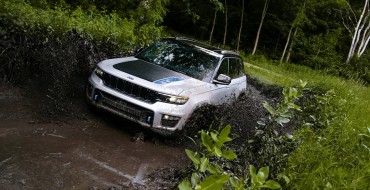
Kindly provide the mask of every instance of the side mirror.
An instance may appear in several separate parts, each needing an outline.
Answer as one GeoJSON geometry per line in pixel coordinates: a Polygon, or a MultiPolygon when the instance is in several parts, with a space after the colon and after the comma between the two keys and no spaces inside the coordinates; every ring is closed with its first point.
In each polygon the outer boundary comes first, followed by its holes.
{"type": "Polygon", "coordinates": [[[223,74],[219,74],[221,75],[218,75],[216,79],[212,81],[216,84],[227,85],[231,83],[231,78],[228,76],[223,74]]]}

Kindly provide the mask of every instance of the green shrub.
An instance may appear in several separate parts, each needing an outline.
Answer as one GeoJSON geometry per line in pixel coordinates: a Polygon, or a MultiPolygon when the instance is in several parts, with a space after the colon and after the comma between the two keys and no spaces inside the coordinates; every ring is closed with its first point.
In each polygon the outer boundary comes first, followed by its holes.
{"type": "Polygon", "coordinates": [[[229,124],[221,130],[206,131],[204,130],[199,131],[200,137],[200,149],[196,152],[186,149],[186,153],[193,163],[192,173],[190,179],[183,180],[178,186],[180,190],[186,190],[195,189],[199,190],[206,189],[218,190],[222,189],[255,190],[263,188],[272,189],[278,189],[282,187],[276,182],[272,180],[267,180],[269,173],[269,167],[262,167],[257,172],[255,167],[252,165],[249,166],[249,175],[245,177],[243,176],[239,177],[237,173],[233,173],[233,169],[231,161],[237,158],[237,155],[230,149],[225,146],[224,144],[233,140],[229,137],[231,126],[229,124]]]}
{"type": "Polygon", "coordinates": [[[251,76],[270,84],[279,84],[283,86],[288,86],[294,83],[295,80],[301,79],[307,81],[310,88],[315,89],[309,92],[308,101],[304,100],[302,105],[303,115],[302,121],[310,123],[293,134],[293,140],[299,142],[299,146],[288,156],[288,163],[284,175],[291,177],[291,182],[287,188],[294,189],[370,189],[370,173],[369,150],[366,148],[368,141],[364,134],[368,135],[368,126],[370,122],[370,88],[363,85],[355,80],[347,80],[330,75],[302,66],[284,63],[280,64],[272,64],[268,61],[264,62],[255,62],[251,61],[259,67],[247,67],[246,72],[251,76]],[[310,119],[310,115],[315,116],[310,119]]]}
{"type": "Polygon", "coordinates": [[[117,45],[121,48],[126,51],[130,50],[136,44],[135,28],[137,23],[135,21],[124,18],[120,18],[117,14],[114,13],[107,15],[94,9],[87,11],[83,11],[80,7],[74,10],[70,10],[69,7],[55,7],[54,9],[48,8],[42,9],[33,7],[21,0],[12,0],[8,1],[2,1],[0,9],[1,10],[0,17],[3,21],[7,23],[7,27],[13,26],[25,31],[28,33],[33,33],[42,30],[49,30],[55,35],[60,36],[69,31],[74,30],[81,34],[88,36],[97,43],[101,43],[107,41],[111,41],[118,44],[117,45]]]}
{"type": "Polygon", "coordinates": [[[46,82],[44,86],[47,90],[46,110],[52,114],[68,113],[70,108],[67,97],[76,96],[76,89],[83,90],[81,86],[75,87],[84,82],[88,74],[95,66],[100,61],[107,58],[121,57],[128,54],[135,46],[148,44],[160,36],[162,28],[155,23],[138,22],[133,19],[120,17],[117,13],[108,13],[97,10],[93,5],[87,11],[78,7],[74,10],[67,4],[59,4],[55,7],[50,6],[46,1],[39,1],[38,6],[32,6],[22,0],[0,0],[0,75],[4,81],[17,85],[24,83],[36,77],[46,82]]]}

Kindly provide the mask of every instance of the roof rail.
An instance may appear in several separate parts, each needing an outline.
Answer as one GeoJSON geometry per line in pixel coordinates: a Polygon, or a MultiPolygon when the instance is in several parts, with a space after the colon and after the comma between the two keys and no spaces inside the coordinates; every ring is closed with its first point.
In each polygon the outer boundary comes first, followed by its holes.
{"type": "Polygon", "coordinates": [[[221,54],[226,54],[239,55],[238,53],[233,51],[227,50],[223,50],[222,49],[221,54]]]}
{"type": "Polygon", "coordinates": [[[195,45],[197,45],[201,47],[206,48],[214,52],[220,53],[221,54],[238,55],[239,55],[238,53],[233,51],[221,49],[217,47],[207,44],[204,43],[194,39],[186,37],[175,37],[176,40],[182,41],[189,42],[195,45]]]}
{"type": "Polygon", "coordinates": [[[203,43],[199,41],[191,38],[185,37],[175,37],[176,40],[191,41],[192,42],[201,43],[203,43]]]}

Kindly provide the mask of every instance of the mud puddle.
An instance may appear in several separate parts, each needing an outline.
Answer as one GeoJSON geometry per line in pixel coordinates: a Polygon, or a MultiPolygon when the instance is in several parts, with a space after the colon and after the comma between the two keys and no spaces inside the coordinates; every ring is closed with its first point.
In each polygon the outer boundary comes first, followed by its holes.
{"type": "Polygon", "coordinates": [[[42,122],[34,117],[35,112],[33,100],[25,97],[21,89],[2,85],[0,93],[0,109],[0,186],[5,189],[102,189],[110,187],[117,189],[165,189],[170,188],[174,185],[162,180],[146,177],[162,168],[171,168],[178,171],[189,163],[182,148],[170,146],[159,142],[146,141],[141,133],[135,135],[126,131],[125,127],[136,128],[135,124],[118,120],[108,117],[100,118],[86,111],[84,119],[74,119],[62,122],[42,122]]]}
{"type": "Polygon", "coordinates": [[[90,113],[83,101],[83,90],[78,97],[68,100],[69,110],[74,110],[66,115],[57,115],[51,110],[45,110],[51,115],[40,115],[40,110],[49,108],[44,106],[45,96],[44,92],[37,84],[30,87],[18,88],[2,85],[0,87],[0,186],[4,189],[172,189],[179,181],[181,172],[190,162],[184,153],[184,149],[195,146],[189,138],[194,136],[199,129],[203,128],[208,129],[210,125],[216,127],[231,124],[236,141],[245,141],[259,119],[266,114],[262,106],[263,101],[267,100],[273,103],[274,97],[268,97],[257,88],[252,85],[248,85],[246,94],[233,104],[214,107],[206,107],[198,110],[186,127],[186,134],[180,133],[171,137],[162,137],[142,128],[131,122],[103,113],[90,113]]]}

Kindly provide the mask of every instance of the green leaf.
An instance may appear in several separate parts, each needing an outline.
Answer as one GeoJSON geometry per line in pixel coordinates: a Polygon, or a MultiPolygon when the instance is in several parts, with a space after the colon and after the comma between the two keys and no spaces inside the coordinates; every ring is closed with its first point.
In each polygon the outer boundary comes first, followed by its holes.
{"type": "Polygon", "coordinates": [[[281,124],[287,123],[291,120],[290,119],[283,117],[278,117],[274,120],[278,123],[281,124]]]}
{"type": "Polygon", "coordinates": [[[288,184],[290,183],[290,178],[287,176],[283,174],[279,174],[278,177],[278,179],[283,179],[287,185],[288,184]]]}
{"type": "Polygon", "coordinates": [[[289,97],[294,98],[298,95],[297,94],[298,90],[295,88],[294,87],[290,87],[289,90],[289,97]]]}
{"type": "Polygon", "coordinates": [[[220,174],[221,173],[221,169],[220,166],[211,164],[209,164],[207,170],[208,171],[212,174],[215,175],[216,174],[220,174]]]}
{"type": "Polygon", "coordinates": [[[264,126],[266,125],[265,122],[261,121],[257,121],[258,126],[259,125],[264,126]]]}
{"type": "Polygon", "coordinates": [[[307,84],[307,82],[305,81],[300,80],[299,82],[299,86],[300,88],[304,88],[307,84]]]}
{"type": "Polygon", "coordinates": [[[249,172],[251,176],[251,181],[253,185],[251,186],[255,186],[257,183],[256,172],[256,168],[252,165],[250,165],[249,168],[249,172]]]}
{"type": "Polygon", "coordinates": [[[214,147],[214,152],[218,157],[222,157],[222,153],[221,149],[220,149],[216,147],[214,147]]]}
{"type": "Polygon", "coordinates": [[[212,175],[208,177],[203,181],[199,184],[202,190],[221,190],[224,185],[229,180],[230,176],[226,174],[221,174],[223,175],[212,175]]]}
{"type": "Polygon", "coordinates": [[[198,169],[200,164],[200,159],[199,155],[196,155],[198,154],[193,152],[193,151],[186,149],[185,150],[185,151],[187,155],[192,161],[196,169],[198,169]]]}
{"type": "Polygon", "coordinates": [[[219,143],[219,140],[216,133],[211,132],[211,136],[213,141],[217,143],[218,141],[219,143]]]}
{"type": "Polygon", "coordinates": [[[208,166],[209,161],[208,158],[204,157],[202,158],[201,159],[200,172],[205,172],[208,166]]]}
{"type": "Polygon", "coordinates": [[[260,168],[257,174],[257,180],[258,182],[263,184],[266,180],[268,176],[269,172],[269,167],[268,166],[260,168]]]}
{"type": "Polygon", "coordinates": [[[187,179],[183,181],[178,185],[178,188],[181,190],[192,190],[192,188],[189,180],[187,179]]]}
{"type": "Polygon", "coordinates": [[[268,180],[262,187],[268,188],[271,189],[280,189],[281,188],[280,184],[275,181],[271,180],[268,180]]]}
{"type": "Polygon", "coordinates": [[[299,106],[293,103],[288,103],[288,107],[291,108],[292,108],[298,111],[302,111],[299,106]]]}
{"type": "Polygon", "coordinates": [[[256,176],[256,168],[252,165],[250,165],[249,168],[249,172],[252,178],[256,176]]]}
{"type": "Polygon", "coordinates": [[[211,148],[213,144],[211,138],[205,131],[201,131],[201,138],[203,146],[204,146],[208,149],[207,150],[211,152],[212,150],[212,148],[211,148]]]}
{"type": "Polygon", "coordinates": [[[196,186],[198,184],[200,177],[195,171],[193,174],[192,172],[191,178],[191,182],[192,186],[196,186]]]}
{"type": "Polygon", "coordinates": [[[222,144],[226,143],[227,142],[232,141],[232,140],[229,136],[231,129],[231,125],[227,125],[221,132],[219,136],[219,140],[221,143],[222,144]]]}
{"type": "Polygon", "coordinates": [[[237,155],[231,150],[223,150],[222,155],[223,157],[229,160],[232,160],[237,158],[237,155]]]}
{"type": "Polygon", "coordinates": [[[275,111],[273,107],[271,106],[265,101],[263,104],[263,106],[270,114],[270,115],[274,116],[275,115],[275,111]]]}
{"type": "Polygon", "coordinates": [[[236,188],[239,187],[240,183],[240,180],[236,177],[231,177],[229,180],[232,186],[232,187],[236,188]]]}

